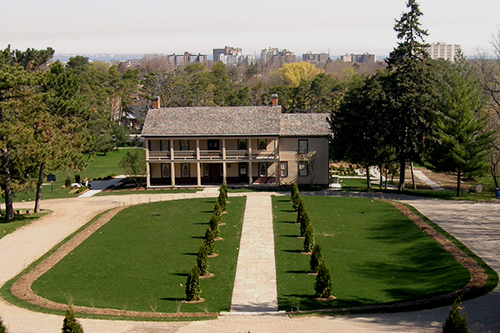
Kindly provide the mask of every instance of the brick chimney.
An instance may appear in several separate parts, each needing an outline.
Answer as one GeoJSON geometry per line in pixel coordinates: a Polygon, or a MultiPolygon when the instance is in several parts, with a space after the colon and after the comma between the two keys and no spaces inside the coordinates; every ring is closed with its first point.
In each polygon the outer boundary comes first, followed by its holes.
{"type": "Polygon", "coordinates": [[[272,105],[273,107],[277,107],[278,105],[278,95],[276,94],[272,94],[272,98],[271,96],[272,101],[272,105]]]}
{"type": "Polygon", "coordinates": [[[153,105],[152,108],[155,109],[159,109],[161,106],[160,102],[160,98],[161,97],[158,96],[154,97],[152,101],[153,101],[153,105]]]}

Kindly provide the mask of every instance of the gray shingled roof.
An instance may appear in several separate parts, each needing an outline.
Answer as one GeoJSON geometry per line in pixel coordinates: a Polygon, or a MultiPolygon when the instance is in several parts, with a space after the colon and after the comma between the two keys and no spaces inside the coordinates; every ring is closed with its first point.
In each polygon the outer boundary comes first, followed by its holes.
{"type": "Polygon", "coordinates": [[[245,106],[241,107],[191,107],[169,108],[153,109],[149,110],[145,122],[142,133],[143,136],[179,136],[220,135],[278,135],[280,129],[279,125],[280,121],[281,107],[251,106],[245,106]]]}
{"type": "Polygon", "coordinates": [[[295,113],[293,114],[285,113],[281,115],[281,126],[280,136],[326,136],[330,134],[330,128],[327,119],[328,114],[322,113],[295,113]]]}
{"type": "Polygon", "coordinates": [[[148,111],[142,132],[142,136],[228,136],[251,135],[279,135],[294,136],[309,135],[329,135],[329,127],[327,123],[325,114],[281,114],[281,107],[257,106],[241,106],[239,107],[188,107],[152,109],[148,111]]]}

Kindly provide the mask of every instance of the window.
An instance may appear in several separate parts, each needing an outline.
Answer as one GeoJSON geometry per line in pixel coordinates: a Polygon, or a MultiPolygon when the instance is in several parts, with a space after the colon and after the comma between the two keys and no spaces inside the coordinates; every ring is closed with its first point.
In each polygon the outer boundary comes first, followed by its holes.
{"type": "Polygon", "coordinates": [[[307,163],[308,162],[298,162],[298,172],[300,177],[304,177],[308,176],[307,163]]]}
{"type": "Polygon", "coordinates": [[[266,150],[267,148],[267,140],[265,139],[259,139],[258,142],[258,149],[261,150],[266,150]]]}
{"type": "Polygon", "coordinates": [[[180,140],[180,150],[189,150],[189,140],[180,140]]]}
{"type": "Polygon", "coordinates": [[[162,164],[161,166],[162,174],[162,178],[170,178],[171,174],[170,176],[170,164],[162,164]]]}
{"type": "Polygon", "coordinates": [[[280,163],[280,176],[283,177],[288,177],[288,163],[287,161],[283,161],[281,162],[280,163]]]}
{"type": "Polygon", "coordinates": [[[181,164],[181,174],[183,178],[189,178],[190,176],[190,165],[188,164],[181,164]]]}
{"type": "Polygon", "coordinates": [[[170,140],[160,140],[160,151],[169,151],[170,149],[170,140]]]}
{"type": "Polygon", "coordinates": [[[267,163],[263,162],[262,162],[258,164],[259,168],[259,177],[267,177],[267,163]]]}
{"type": "Polygon", "coordinates": [[[209,175],[209,166],[208,164],[204,164],[203,167],[204,177],[208,177],[209,175]]]}
{"type": "Polygon", "coordinates": [[[207,140],[207,146],[208,150],[219,150],[219,140],[207,140]]]}
{"type": "Polygon", "coordinates": [[[241,150],[246,150],[247,148],[247,140],[245,139],[238,139],[238,149],[241,150]]]}
{"type": "Polygon", "coordinates": [[[298,141],[299,149],[299,153],[307,153],[308,151],[308,140],[303,140],[303,139],[298,141]]]}
{"type": "Polygon", "coordinates": [[[240,164],[239,167],[239,175],[247,175],[247,165],[245,164],[240,164]]]}

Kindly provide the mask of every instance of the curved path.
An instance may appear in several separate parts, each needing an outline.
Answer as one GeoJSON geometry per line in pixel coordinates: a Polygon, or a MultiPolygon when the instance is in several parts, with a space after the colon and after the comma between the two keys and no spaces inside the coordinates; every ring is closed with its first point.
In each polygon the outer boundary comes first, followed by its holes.
{"type": "MultiPolygon", "coordinates": [[[[261,316],[257,317],[237,316],[223,316],[213,321],[185,322],[141,322],[80,319],[86,333],[179,332],[268,332],[272,331],[359,332],[438,332],[450,308],[446,308],[410,313],[320,317],[289,318],[284,316],[261,316]]],[[[43,201],[43,208],[53,210],[52,214],[0,240],[0,255],[2,259],[0,274],[0,285],[2,285],[47,251],[98,213],[113,207],[157,201],[208,196],[215,197],[217,193],[208,194],[198,193],[196,194],[167,194],[112,196],[43,201]]],[[[444,201],[431,199],[413,198],[405,196],[391,197],[385,195],[384,199],[395,199],[412,205],[425,215],[459,239],[500,273],[500,205],[444,201]]],[[[62,326],[62,317],[33,312],[13,306],[0,299],[0,315],[11,333],[58,332],[62,326]]],[[[500,332],[500,290],[497,286],[494,292],[464,304],[467,311],[470,324],[482,323],[476,326],[476,332],[500,332]]],[[[325,195],[339,195],[356,196],[353,194],[324,192],[325,195]]],[[[23,208],[22,203],[15,207],[23,208]]]]}

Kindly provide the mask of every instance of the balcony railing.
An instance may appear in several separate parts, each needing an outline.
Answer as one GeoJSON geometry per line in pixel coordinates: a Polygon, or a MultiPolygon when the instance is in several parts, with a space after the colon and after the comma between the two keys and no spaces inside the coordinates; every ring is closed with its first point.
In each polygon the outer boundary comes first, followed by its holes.
{"type": "MultiPolygon", "coordinates": [[[[223,154],[221,150],[200,150],[199,152],[201,160],[223,160],[223,154]]],[[[249,159],[249,150],[226,150],[226,160],[234,160],[249,159]]],[[[184,150],[182,151],[174,151],[174,160],[191,160],[197,158],[196,154],[196,150],[184,150]]],[[[253,150],[251,155],[251,159],[274,159],[275,155],[274,151],[253,150]]],[[[171,159],[170,151],[149,151],[149,160],[156,160],[171,159]]]]}

